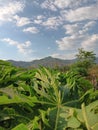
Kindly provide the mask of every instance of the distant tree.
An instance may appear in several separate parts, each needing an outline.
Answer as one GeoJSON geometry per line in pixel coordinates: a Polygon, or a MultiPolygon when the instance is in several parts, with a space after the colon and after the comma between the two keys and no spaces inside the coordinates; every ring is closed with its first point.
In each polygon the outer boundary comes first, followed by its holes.
{"type": "Polygon", "coordinates": [[[79,50],[79,51],[77,55],[76,54],[77,60],[77,65],[78,67],[82,67],[87,69],[91,67],[91,66],[95,64],[96,56],[95,58],[96,53],[95,55],[93,51],[86,51],[82,48],[81,48],[77,50],[79,50]]]}
{"type": "Polygon", "coordinates": [[[88,69],[92,67],[95,63],[96,58],[94,53],[92,52],[94,51],[86,51],[82,48],[78,49],[79,52],[78,53],[76,56],[77,60],[71,67],[72,70],[79,72],[79,74],[83,76],[87,76],[88,74],[88,69]]]}

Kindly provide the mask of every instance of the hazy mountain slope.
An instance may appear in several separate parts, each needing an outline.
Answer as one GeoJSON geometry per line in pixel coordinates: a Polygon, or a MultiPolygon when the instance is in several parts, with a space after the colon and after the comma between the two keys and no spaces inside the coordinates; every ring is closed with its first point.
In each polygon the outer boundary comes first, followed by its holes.
{"type": "MultiPolygon", "coordinates": [[[[56,58],[53,58],[49,56],[50,57],[46,57],[44,58],[39,60],[35,60],[30,62],[20,61],[9,60],[9,62],[10,62],[15,66],[24,67],[24,68],[32,66],[33,67],[45,66],[46,67],[52,67],[52,68],[57,66],[61,67],[66,65],[74,63],[76,60],[77,59],[68,60],[64,60],[56,58]]],[[[98,65],[98,58],[96,58],[96,62],[98,65]]]]}
{"type": "Polygon", "coordinates": [[[35,60],[30,62],[20,61],[9,60],[9,63],[10,61],[13,65],[21,67],[31,67],[29,66],[36,67],[42,66],[49,67],[61,66],[59,67],[64,66],[75,62],[75,60],[64,60],[50,57],[47,57],[39,60],[35,60]]]}

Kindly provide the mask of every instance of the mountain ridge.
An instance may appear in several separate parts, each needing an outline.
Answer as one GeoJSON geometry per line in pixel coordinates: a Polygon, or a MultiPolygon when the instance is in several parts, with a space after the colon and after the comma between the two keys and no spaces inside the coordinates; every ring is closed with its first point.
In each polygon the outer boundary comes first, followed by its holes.
{"type": "MultiPolygon", "coordinates": [[[[22,61],[8,60],[11,64],[12,62],[12,65],[19,67],[27,68],[28,67],[32,67],[36,68],[40,66],[51,67],[52,68],[58,66],[59,67],[63,67],[67,65],[72,64],[77,60],[75,59],[71,59],[69,60],[65,59],[67,60],[56,58],[54,58],[50,56],[37,60],[29,61],[22,61]]],[[[96,58],[96,62],[98,65],[98,58],[96,58]]]]}
{"type": "Polygon", "coordinates": [[[69,60],[65,60],[57,58],[54,58],[50,56],[40,59],[31,61],[22,61],[8,60],[11,64],[12,62],[12,65],[19,67],[25,67],[23,68],[31,67],[35,67],[35,68],[40,66],[51,67],[59,66],[59,67],[74,63],[75,61],[75,59],[69,60]]]}

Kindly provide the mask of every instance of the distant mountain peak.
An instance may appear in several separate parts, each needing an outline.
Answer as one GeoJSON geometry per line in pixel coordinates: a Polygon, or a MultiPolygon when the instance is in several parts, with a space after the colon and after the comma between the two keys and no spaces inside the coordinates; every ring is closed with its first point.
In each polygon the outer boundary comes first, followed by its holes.
{"type": "MultiPolygon", "coordinates": [[[[57,58],[54,58],[50,56],[44,58],[43,59],[35,60],[34,60],[30,62],[20,61],[9,60],[9,62],[10,62],[15,66],[27,68],[28,67],[35,67],[35,68],[40,66],[51,67],[52,68],[56,66],[62,67],[67,65],[70,64],[74,63],[76,60],[76,59],[69,60],[65,60],[57,58]]],[[[96,58],[96,63],[98,63],[98,58],[96,58]]]]}

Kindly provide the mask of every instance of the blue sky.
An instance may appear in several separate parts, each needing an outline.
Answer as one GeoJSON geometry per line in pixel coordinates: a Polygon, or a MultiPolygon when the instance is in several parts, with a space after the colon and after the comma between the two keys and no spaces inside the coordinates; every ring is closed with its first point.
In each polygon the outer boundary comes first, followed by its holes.
{"type": "Polygon", "coordinates": [[[66,59],[73,59],[78,52],[78,48],[83,48],[88,51],[94,51],[97,57],[98,55],[98,0],[0,0],[0,59],[3,59],[7,60],[9,59],[25,61],[31,61],[35,59],[38,59],[50,56],[57,58],[66,59]]]}

